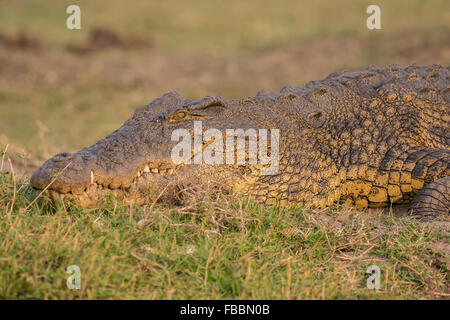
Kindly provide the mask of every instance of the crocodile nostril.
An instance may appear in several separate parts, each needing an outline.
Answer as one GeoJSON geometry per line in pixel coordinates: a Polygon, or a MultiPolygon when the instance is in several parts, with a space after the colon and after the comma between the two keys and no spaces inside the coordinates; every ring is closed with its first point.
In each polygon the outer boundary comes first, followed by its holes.
{"type": "Polygon", "coordinates": [[[66,193],[72,191],[77,192],[81,192],[94,182],[94,173],[92,169],[91,171],[93,158],[79,153],[62,153],[56,155],[48,160],[39,168],[34,172],[30,180],[31,185],[35,188],[42,190],[46,188],[52,190],[62,193],[66,193]]]}

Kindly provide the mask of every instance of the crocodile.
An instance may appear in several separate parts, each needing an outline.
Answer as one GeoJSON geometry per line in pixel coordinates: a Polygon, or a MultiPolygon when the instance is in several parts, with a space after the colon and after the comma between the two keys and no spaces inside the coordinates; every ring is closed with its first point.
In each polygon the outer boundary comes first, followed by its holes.
{"type": "MultiPolygon", "coordinates": [[[[249,198],[267,205],[309,206],[313,208],[323,208],[338,203],[345,204],[361,209],[369,207],[388,207],[394,204],[407,204],[411,215],[425,218],[448,215],[450,206],[450,133],[449,129],[450,109],[450,67],[435,64],[427,66],[413,65],[409,66],[391,65],[383,68],[372,66],[362,72],[346,71],[331,74],[322,80],[312,81],[301,87],[285,86],[278,92],[259,91],[256,96],[235,100],[226,100],[217,96],[209,96],[196,100],[189,100],[174,92],[167,93],[138,109],[120,128],[96,143],[77,152],[58,154],[46,161],[31,177],[31,186],[58,197],[68,197],[88,206],[106,197],[111,192],[128,200],[142,203],[148,201],[149,187],[157,194],[178,192],[173,186],[185,180],[201,183],[213,181],[224,188],[246,194],[249,198]],[[210,129],[217,129],[225,135],[225,129],[253,129],[280,130],[278,139],[266,139],[268,154],[274,152],[275,142],[278,149],[278,171],[273,174],[261,174],[268,165],[250,161],[251,152],[246,149],[244,162],[215,164],[185,162],[175,164],[171,153],[179,142],[173,139],[172,133],[179,129],[195,136],[194,127],[196,121],[202,124],[200,136],[210,129]]],[[[207,148],[216,136],[191,152],[185,159],[190,159],[207,148]]],[[[245,146],[250,145],[250,138],[245,136],[245,146]]],[[[215,152],[220,153],[220,143],[215,152]]]]}

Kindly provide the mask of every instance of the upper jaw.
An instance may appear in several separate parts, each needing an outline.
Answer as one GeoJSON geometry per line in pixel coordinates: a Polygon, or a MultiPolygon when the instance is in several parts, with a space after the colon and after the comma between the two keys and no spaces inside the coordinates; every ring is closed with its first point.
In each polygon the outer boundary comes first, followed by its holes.
{"type": "Polygon", "coordinates": [[[31,186],[37,189],[49,189],[54,190],[60,193],[66,193],[70,192],[77,193],[83,192],[90,185],[91,177],[90,169],[95,159],[90,154],[83,152],[73,154],[71,153],[66,153],[58,154],[48,160],[39,168],[34,172],[30,180],[31,186]]]}

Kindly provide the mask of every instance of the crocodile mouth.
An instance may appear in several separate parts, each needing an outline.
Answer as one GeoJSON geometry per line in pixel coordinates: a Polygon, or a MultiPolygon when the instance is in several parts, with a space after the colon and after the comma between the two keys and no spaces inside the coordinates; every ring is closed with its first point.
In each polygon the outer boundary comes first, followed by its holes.
{"type": "Polygon", "coordinates": [[[85,206],[93,205],[106,198],[110,193],[116,197],[121,196],[125,202],[141,203],[145,203],[152,200],[156,196],[166,189],[177,180],[179,172],[184,165],[180,165],[176,166],[161,162],[152,162],[144,165],[137,169],[130,183],[128,183],[117,188],[112,188],[101,183],[101,178],[98,182],[94,169],[90,171],[90,185],[81,193],[74,193],[71,191],[64,194],[57,192],[51,190],[48,194],[53,198],[66,199],[73,199],[85,206]]]}
{"type": "MultiPolygon", "coordinates": [[[[135,171],[134,175],[130,177],[124,178],[124,183],[117,187],[112,186],[111,184],[105,183],[101,176],[97,175],[95,170],[90,170],[90,185],[82,192],[86,192],[91,186],[113,190],[119,190],[129,191],[129,189],[136,185],[149,185],[155,177],[164,177],[168,179],[184,166],[184,164],[178,165],[176,166],[172,164],[166,162],[160,161],[154,161],[138,167],[135,171]]],[[[74,193],[73,191],[69,191],[69,193],[74,193]]]]}
{"type": "Polygon", "coordinates": [[[115,196],[123,195],[139,202],[144,202],[143,198],[147,191],[151,189],[157,192],[161,190],[176,179],[177,174],[183,171],[184,164],[175,165],[172,161],[157,159],[144,162],[140,165],[127,167],[121,166],[122,170],[111,169],[112,173],[96,165],[95,157],[84,154],[77,153],[75,154],[59,154],[48,160],[33,174],[30,180],[31,186],[36,189],[42,190],[53,199],[73,199],[86,206],[97,202],[111,193],[115,196]]]}
{"type": "MultiPolygon", "coordinates": [[[[39,168],[33,174],[30,180],[31,186],[51,196],[52,200],[63,199],[72,199],[84,206],[94,205],[111,194],[115,197],[119,196],[125,201],[143,204],[153,200],[149,193],[158,194],[164,190],[166,193],[165,197],[172,197],[186,181],[198,181],[204,178],[206,170],[203,165],[195,165],[183,163],[175,164],[172,159],[164,155],[160,158],[152,158],[139,156],[135,153],[128,153],[124,151],[110,155],[106,147],[99,150],[94,150],[90,147],[75,153],[64,153],[58,154],[49,159],[39,168]]],[[[202,152],[209,143],[203,142],[202,148],[198,151],[193,151],[190,157],[191,163],[195,157],[196,152],[202,152]]]]}

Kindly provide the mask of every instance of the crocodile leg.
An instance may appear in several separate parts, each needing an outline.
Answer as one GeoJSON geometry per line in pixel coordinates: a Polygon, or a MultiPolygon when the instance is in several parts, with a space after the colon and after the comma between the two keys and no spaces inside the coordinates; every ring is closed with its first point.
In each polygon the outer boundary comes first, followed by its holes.
{"type": "Polygon", "coordinates": [[[400,186],[404,198],[415,196],[409,211],[411,215],[422,217],[435,217],[444,214],[448,214],[450,209],[450,151],[443,149],[428,149],[428,148],[413,153],[409,155],[403,165],[400,175],[400,186]]]}
{"type": "Polygon", "coordinates": [[[410,210],[410,214],[422,218],[430,218],[444,215],[448,215],[450,212],[450,176],[448,176],[437,180],[427,185],[421,190],[412,203],[410,210]]]}
{"type": "MultiPolygon", "coordinates": [[[[367,180],[361,184],[359,195],[367,197],[369,207],[382,207],[390,204],[413,203],[414,215],[425,215],[424,210],[428,207],[427,202],[434,203],[431,199],[426,200],[426,195],[431,195],[430,190],[435,188],[448,196],[448,180],[444,179],[450,176],[450,151],[445,149],[417,147],[409,148],[406,146],[393,149],[387,152],[376,173],[372,173],[373,171],[367,170],[367,180]],[[447,189],[443,188],[447,183],[447,189]],[[436,182],[441,179],[442,181],[436,182]]],[[[445,208],[445,197],[437,194],[433,191],[433,196],[439,200],[445,208]]],[[[445,211],[444,208],[437,210],[433,213],[428,213],[436,216],[439,211],[445,211]]],[[[354,192],[355,204],[358,208],[358,200],[354,192]]]]}

